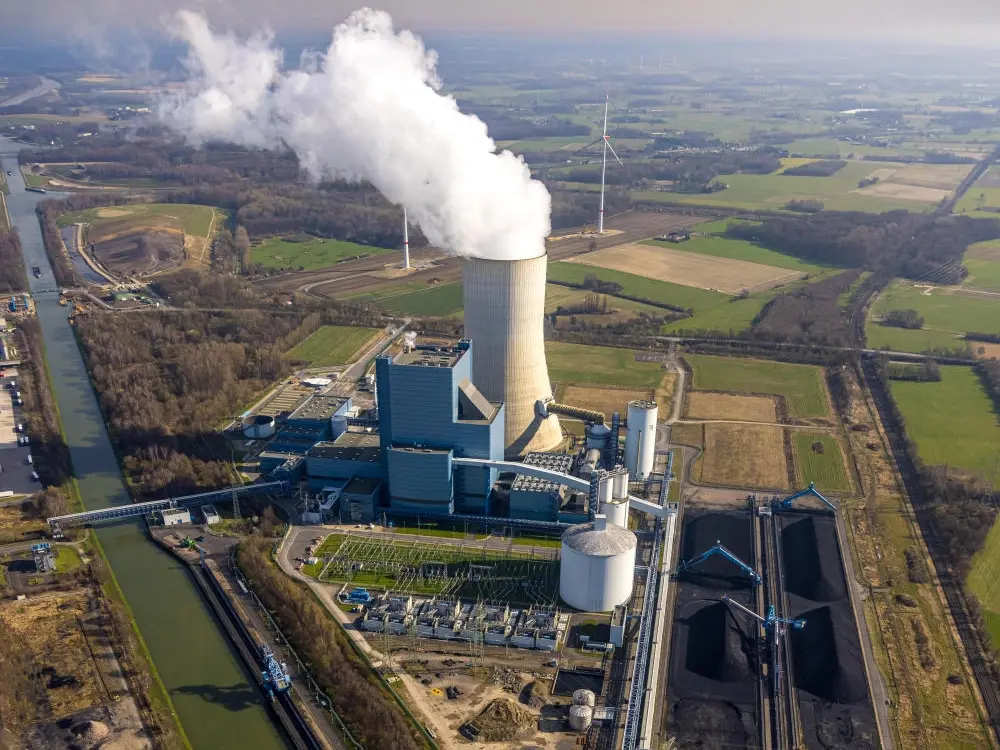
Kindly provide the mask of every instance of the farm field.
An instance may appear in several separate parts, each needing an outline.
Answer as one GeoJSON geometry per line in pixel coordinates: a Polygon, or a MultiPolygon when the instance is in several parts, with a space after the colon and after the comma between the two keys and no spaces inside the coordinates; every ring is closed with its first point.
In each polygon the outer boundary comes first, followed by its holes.
{"type": "Polygon", "coordinates": [[[971,213],[994,218],[1000,217],[1000,185],[994,186],[983,186],[982,179],[971,187],[959,201],[954,209],[954,213],[971,213]]]}
{"type": "Polygon", "coordinates": [[[203,237],[207,235],[211,227],[215,210],[209,206],[190,204],[139,204],[96,208],[66,213],[60,216],[58,222],[60,226],[69,226],[76,223],[84,223],[92,225],[90,231],[100,236],[114,230],[115,225],[123,227],[130,225],[140,227],[155,222],[160,217],[178,220],[184,233],[203,237]]]}
{"type": "MultiPolygon", "coordinates": [[[[604,324],[636,318],[643,312],[656,316],[662,316],[665,311],[654,306],[607,295],[598,295],[602,300],[606,297],[608,314],[590,313],[580,313],[574,314],[578,319],[600,323],[604,324]]],[[[546,287],[546,313],[554,312],[560,305],[564,308],[583,304],[591,292],[549,283],[546,287]]]]}
{"type": "Polygon", "coordinates": [[[561,385],[615,386],[624,388],[653,389],[659,387],[662,377],[661,365],[656,362],[636,362],[633,350],[546,341],[546,355],[551,382],[561,385]]]}
{"type": "Polygon", "coordinates": [[[627,412],[627,404],[633,400],[651,400],[655,398],[655,389],[636,389],[574,385],[568,385],[560,389],[559,400],[563,403],[603,412],[609,424],[613,413],[617,412],[622,415],[623,419],[627,412]]]}
{"type": "Polygon", "coordinates": [[[601,280],[620,284],[625,294],[685,308],[702,309],[728,303],[731,295],[656,280],[632,273],[608,269],[600,269],[582,264],[562,261],[548,264],[548,278],[571,283],[583,283],[587,276],[595,276],[601,280]]]}
{"type": "Polygon", "coordinates": [[[922,157],[925,150],[909,143],[902,146],[880,147],[842,141],[832,138],[820,138],[812,139],[800,139],[779,145],[790,153],[804,157],[801,161],[811,161],[816,158],[835,155],[845,159],[851,156],[858,158],[869,156],[873,157],[884,156],[905,156],[922,157]]]}
{"type": "Polygon", "coordinates": [[[676,250],[707,255],[793,271],[806,274],[818,274],[824,271],[824,267],[802,261],[794,257],[755,245],[749,241],[730,239],[722,236],[728,222],[714,222],[710,224],[697,226],[695,233],[690,240],[678,243],[669,243],[653,240],[649,240],[644,243],[660,247],[667,247],[676,250]]]}
{"type": "Polygon", "coordinates": [[[809,365],[774,362],[761,360],[685,354],[684,358],[693,370],[692,389],[755,394],[767,394],[784,396],[789,417],[812,418],[829,417],[830,409],[821,368],[809,365]]]}
{"type": "Polygon", "coordinates": [[[1000,239],[971,245],[967,250],[964,257],[964,264],[969,273],[962,285],[967,288],[988,290],[1000,292],[1000,239]]]}
{"type": "Polygon", "coordinates": [[[805,486],[810,482],[815,482],[817,489],[822,493],[850,493],[855,490],[847,469],[840,440],[832,436],[811,431],[794,433],[792,443],[797,471],[797,485],[805,486]]]}
{"type": "Polygon", "coordinates": [[[1000,476],[996,476],[1000,438],[1000,422],[991,402],[976,374],[971,368],[958,366],[941,366],[941,382],[920,382],[891,381],[891,392],[905,419],[908,436],[916,443],[920,458],[929,465],[943,465],[991,477],[1000,487],[1000,476]]]}
{"type": "Polygon", "coordinates": [[[351,362],[355,354],[365,347],[380,333],[380,329],[324,325],[288,352],[287,356],[294,361],[306,362],[313,366],[322,366],[344,364],[351,362]]]}
{"type": "Polygon", "coordinates": [[[574,257],[569,262],[629,273],[641,271],[643,276],[660,281],[735,295],[746,289],[750,291],[764,291],[800,278],[804,273],[735,259],[682,251],[664,243],[631,243],[574,257]]]}
{"type": "Polygon", "coordinates": [[[778,420],[775,400],[769,397],[738,395],[705,391],[690,391],[686,411],[686,418],[705,420],[730,420],[774,423],[778,420]]]}
{"type": "Polygon", "coordinates": [[[392,250],[331,239],[312,239],[302,242],[291,241],[280,239],[269,239],[258,245],[251,248],[251,262],[270,268],[285,268],[303,270],[312,270],[331,266],[344,259],[390,253],[392,250]]]}
{"type": "Polygon", "coordinates": [[[982,549],[973,557],[966,584],[983,607],[985,623],[993,643],[1000,643],[1000,523],[994,522],[988,534],[982,549]]]}
{"type": "MultiPolygon", "coordinates": [[[[892,182],[892,175],[902,170],[899,164],[870,161],[851,161],[834,175],[827,177],[787,176],[776,173],[769,175],[735,174],[719,178],[730,186],[725,191],[709,194],[691,194],[649,191],[632,193],[633,200],[700,205],[726,206],[751,210],[762,209],[781,210],[790,200],[803,199],[821,200],[827,210],[854,210],[870,212],[879,212],[897,209],[907,209],[913,211],[927,210],[941,199],[935,188],[893,182],[892,195],[873,194],[870,187],[860,191],[856,185],[860,180],[876,175],[886,182],[892,182]]],[[[926,181],[926,175],[921,175],[922,181],[926,181]]],[[[939,165],[920,165],[926,167],[939,165]]]]}
{"type": "Polygon", "coordinates": [[[1000,297],[981,296],[945,287],[916,287],[906,282],[896,281],[881,294],[871,308],[871,317],[867,326],[869,345],[875,348],[886,346],[902,346],[905,351],[923,351],[929,343],[954,348],[963,344],[957,337],[969,332],[1000,333],[1000,297]],[[924,317],[925,330],[917,331],[880,326],[875,319],[894,309],[914,309],[924,317]]]}
{"type": "Polygon", "coordinates": [[[783,428],[774,426],[706,423],[704,427],[704,453],[695,465],[699,482],[722,486],[785,490],[789,489],[788,470],[784,448],[783,428]]]}
{"type": "Polygon", "coordinates": [[[438,316],[448,316],[461,312],[463,304],[462,285],[459,281],[440,285],[430,286],[423,284],[396,286],[372,293],[367,293],[349,297],[354,300],[372,302],[390,311],[402,314],[438,316]]]}

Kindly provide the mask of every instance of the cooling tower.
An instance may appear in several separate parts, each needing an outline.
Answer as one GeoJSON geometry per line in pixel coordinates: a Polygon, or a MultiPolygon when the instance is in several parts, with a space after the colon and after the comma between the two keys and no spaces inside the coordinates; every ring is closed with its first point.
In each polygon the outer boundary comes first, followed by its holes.
{"type": "Polygon", "coordinates": [[[505,453],[509,458],[533,451],[546,451],[554,448],[563,440],[558,420],[554,414],[544,418],[537,415],[535,405],[538,400],[548,400],[552,397],[544,350],[544,314],[547,256],[543,255],[535,258],[509,261],[474,258],[466,258],[464,270],[464,317],[465,337],[473,341],[473,382],[490,400],[506,402],[505,453]]]}

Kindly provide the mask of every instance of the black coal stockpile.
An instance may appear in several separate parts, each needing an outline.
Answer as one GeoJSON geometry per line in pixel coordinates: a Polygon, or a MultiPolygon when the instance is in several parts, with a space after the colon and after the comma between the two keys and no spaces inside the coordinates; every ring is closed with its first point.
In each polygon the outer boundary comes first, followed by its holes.
{"type": "MultiPolygon", "coordinates": [[[[756,716],[757,656],[753,625],[749,618],[721,600],[725,594],[745,605],[750,605],[751,580],[736,566],[717,554],[692,571],[682,574],[676,582],[676,596],[668,682],[669,708],[665,729],[676,741],[677,747],[726,750],[758,747],[758,721],[756,716]]],[[[748,512],[694,514],[689,511],[685,517],[680,544],[682,561],[696,557],[712,547],[718,541],[744,562],[750,563],[752,529],[748,512]]]]}
{"type": "Polygon", "coordinates": [[[878,747],[875,719],[867,686],[857,626],[851,605],[833,516],[810,513],[788,513],[780,516],[782,565],[791,618],[807,620],[804,629],[788,629],[794,686],[797,690],[807,749],[828,750],[865,750],[878,747]]]}

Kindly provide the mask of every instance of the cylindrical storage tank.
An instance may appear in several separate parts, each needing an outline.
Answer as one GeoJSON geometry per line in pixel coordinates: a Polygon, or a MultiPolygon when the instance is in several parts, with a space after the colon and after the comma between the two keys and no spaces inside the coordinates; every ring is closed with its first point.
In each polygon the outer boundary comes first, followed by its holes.
{"type": "Polygon", "coordinates": [[[593,691],[586,689],[579,689],[573,692],[573,705],[580,705],[592,707],[596,706],[596,696],[593,691]]]}
{"type": "Polygon", "coordinates": [[[656,425],[658,413],[658,406],[654,401],[639,400],[628,403],[627,424],[627,433],[625,451],[625,466],[633,480],[643,480],[649,477],[653,469],[656,439],[656,425]]]}
{"type": "Polygon", "coordinates": [[[571,705],[569,711],[569,725],[572,730],[580,732],[586,732],[590,727],[593,720],[593,708],[586,705],[571,705]]]}
{"type": "Polygon", "coordinates": [[[330,419],[331,429],[331,440],[334,440],[347,431],[348,428],[347,415],[335,415],[330,419]]]}
{"type": "Polygon", "coordinates": [[[466,259],[464,269],[464,336],[472,341],[472,382],[489,400],[505,402],[505,455],[512,457],[535,451],[550,451],[563,441],[557,416],[540,417],[536,411],[536,402],[550,400],[552,395],[545,357],[544,338],[544,315],[547,257],[543,254],[534,258],[516,260],[466,259]]]}
{"type": "Polygon", "coordinates": [[[608,523],[627,528],[628,524],[629,500],[626,498],[622,500],[615,499],[601,505],[601,513],[607,517],[608,523]]]}
{"type": "Polygon", "coordinates": [[[244,436],[249,439],[263,439],[273,437],[276,431],[275,420],[273,416],[263,415],[257,415],[241,423],[244,436]]]}
{"type": "Polygon", "coordinates": [[[613,497],[620,499],[628,497],[628,486],[629,476],[627,472],[622,472],[615,475],[613,479],[613,497]]]}
{"type": "Polygon", "coordinates": [[[611,502],[612,498],[613,482],[610,476],[604,471],[600,471],[599,474],[600,479],[598,496],[600,505],[599,513],[604,513],[604,507],[611,502]]]}
{"type": "Polygon", "coordinates": [[[570,527],[563,533],[561,542],[560,595],[565,604],[582,611],[593,612],[611,611],[615,606],[625,603],[632,595],[637,542],[634,534],[621,526],[608,524],[605,515],[596,515],[593,522],[570,527]]]}
{"type": "Polygon", "coordinates": [[[588,427],[587,434],[586,447],[588,451],[592,449],[603,450],[607,448],[610,437],[610,429],[606,424],[596,423],[588,427]]]}

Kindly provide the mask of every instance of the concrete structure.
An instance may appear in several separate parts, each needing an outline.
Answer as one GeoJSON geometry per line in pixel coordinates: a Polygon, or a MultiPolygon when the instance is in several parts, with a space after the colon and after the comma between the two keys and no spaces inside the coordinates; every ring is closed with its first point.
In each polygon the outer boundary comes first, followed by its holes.
{"type": "Polygon", "coordinates": [[[210,504],[201,506],[201,510],[206,524],[210,525],[213,524],[218,523],[222,520],[213,504],[210,504]]]}
{"type": "Polygon", "coordinates": [[[37,573],[46,573],[55,571],[56,567],[56,559],[51,549],[51,545],[47,542],[41,542],[32,545],[31,550],[35,567],[37,573]]]}
{"type": "Polygon", "coordinates": [[[249,439],[266,439],[274,436],[276,431],[276,425],[274,417],[269,415],[255,415],[242,422],[242,430],[245,437],[249,439]]]}
{"type": "Polygon", "coordinates": [[[463,294],[465,336],[473,341],[476,349],[471,378],[489,401],[505,403],[505,455],[515,457],[529,452],[551,450],[561,443],[562,437],[557,416],[540,417],[536,402],[552,400],[544,347],[544,314],[547,255],[534,258],[510,261],[470,258],[465,261],[463,294]]]}
{"type": "Polygon", "coordinates": [[[378,503],[383,487],[383,481],[374,478],[355,476],[338,492],[344,521],[369,523],[375,520],[378,503]]]}
{"type": "Polygon", "coordinates": [[[560,596],[565,603],[581,611],[606,612],[626,602],[631,597],[633,586],[637,541],[633,533],[619,526],[608,524],[606,516],[596,515],[591,523],[581,524],[568,529],[562,534],[560,576],[560,596]]]}
{"type": "Polygon", "coordinates": [[[175,509],[173,510],[164,510],[162,513],[163,522],[165,526],[185,524],[191,523],[190,511],[186,509],[175,509]]]}
{"type": "MultiPolygon", "coordinates": [[[[532,520],[555,521],[562,505],[566,489],[552,480],[520,474],[516,477],[510,491],[509,502],[510,517],[532,520]]],[[[562,473],[568,473],[574,460],[569,455],[537,452],[525,455],[524,465],[541,467],[562,473]]]]}
{"type": "Polygon", "coordinates": [[[637,400],[628,403],[627,430],[625,453],[625,467],[634,481],[644,480],[648,478],[653,469],[655,455],[656,427],[658,408],[654,401],[637,400]]]}

